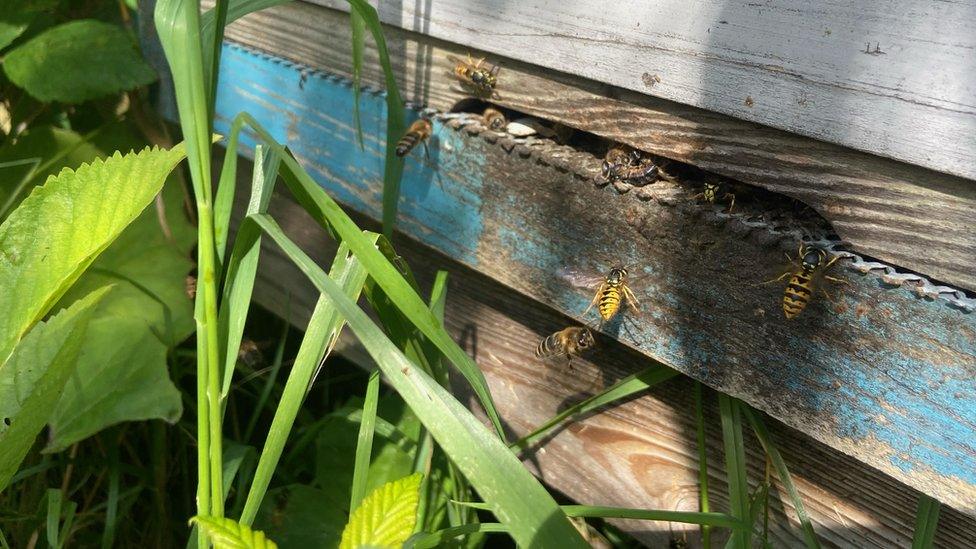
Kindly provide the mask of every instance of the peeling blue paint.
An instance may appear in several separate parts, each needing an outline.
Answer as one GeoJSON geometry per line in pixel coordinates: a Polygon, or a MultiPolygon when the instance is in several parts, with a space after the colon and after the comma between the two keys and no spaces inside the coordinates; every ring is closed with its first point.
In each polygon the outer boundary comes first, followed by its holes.
{"type": "MultiPolygon", "coordinates": [[[[768,331],[768,353],[749,366],[762,378],[754,381],[759,391],[782,393],[774,398],[801,411],[832,435],[880,448],[892,471],[909,474],[929,471],[976,487],[976,315],[965,315],[938,302],[911,299],[905,290],[878,289],[872,280],[855,281],[855,289],[838,293],[841,313],[819,314],[820,325],[809,327],[810,316],[827,305],[817,303],[798,321],[785,325],[778,308],[766,303],[766,320],[751,323],[768,331]],[[883,347],[838,351],[834,344],[844,329],[872,335],[883,347]],[[870,313],[856,312],[859,304],[869,304],[870,313]]],[[[689,311],[679,294],[687,281],[670,279],[664,265],[641,263],[640,250],[633,244],[613,247],[614,257],[598,256],[608,251],[595,242],[592,254],[553,247],[552,234],[564,240],[586,242],[571,216],[554,215],[487,178],[482,144],[436,125],[429,162],[420,149],[407,160],[403,178],[399,226],[407,235],[469,266],[478,267],[480,254],[505,253],[525,271],[555,272],[562,267],[595,267],[618,261],[639,272],[655,274],[643,291],[656,294],[644,311],[645,322],[628,324],[638,347],[715,386],[725,386],[729,368],[717,366],[733,354],[736,334],[713,334],[684,328],[690,318],[716,325],[731,297],[704,284],[692,290],[713,307],[689,311]],[[546,220],[552,233],[543,234],[536,225],[527,227],[517,216],[546,220]],[[667,334],[653,327],[668,327],[667,334]]],[[[237,111],[248,111],[291,148],[309,171],[337,200],[373,218],[380,218],[384,143],[377,138],[385,133],[385,104],[381,95],[363,94],[361,104],[366,150],[359,150],[352,121],[351,92],[345,82],[310,74],[303,84],[297,67],[234,47],[225,47],[218,98],[218,131],[225,132],[237,111]]],[[[579,317],[593,295],[560,282],[551,282],[552,306],[579,317]]],[[[627,330],[619,330],[621,336],[630,340],[627,330]]]]}
{"type": "MultiPolygon", "coordinates": [[[[360,109],[365,151],[359,148],[354,125],[351,90],[347,82],[313,73],[303,78],[300,70],[292,64],[226,44],[222,54],[217,101],[215,131],[229,133],[231,120],[240,112],[249,112],[280,142],[286,144],[310,174],[338,201],[373,218],[382,217],[383,164],[385,153],[386,104],[383,94],[361,93],[360,109]]],[[[401,185],[399,227],[408,234],[425,233],[423,240],[449,256],[476,265],[478,244],[483,230],[480,212],[483,170],[466,170],[463,185],[442,176],[431,167],[437,165],[439,147],[432,146],[429,162],[420,147],[407,159],[401,185]]],[[[459,140],[454,131],[443,131],[438,127],[434,138],[442,140],[459,140]]],[[[242,148],[250,152],[255,144],[253,136],[245,133],[241,139],[242,148]]]]}

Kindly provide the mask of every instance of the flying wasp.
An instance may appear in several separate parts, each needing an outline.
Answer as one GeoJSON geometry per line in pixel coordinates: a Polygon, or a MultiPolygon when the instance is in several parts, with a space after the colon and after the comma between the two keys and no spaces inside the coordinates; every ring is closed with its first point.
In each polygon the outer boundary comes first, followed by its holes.
{"type": "Polygon", "coordinates": [[[626,283],[628,272],[626,268],[620,267],[613,267],[598,288],[594,297],[584,315],[596,304],[601,318],[601,323],[605,323],[611,320],[619,311],[622,302],[626,302],[635,314],[639,314],[639,301],[626,283]]]}
{"type": "Polygon", "coordinates": [[[429,120],[422,118],[412,123],[404,135],[398,142],[395,149],[395,154],[401,158],[407,155],[419,143],[423,143],[427,155],[429,158],[429,150],[427,147],[427,140],[432,132],[432,126],[429,120]]]}
{"type": "Polygon", "coordinates": [[[717,202],[724,202],[728,201],[730,203],[728,211],[730,214],[734,208],[735,200],[735,195],[729,191],[726,184],[718,182],[706,182],[702,192],[694,195],[695,199],[703,199],[710,204],[714,204],[717,202]]]}
{"type": "MultiPolygon", "coordinates": [[[[796,317],[806,308],[813,296],[818,284],[822,278],[833,282],[847,284],[844,280],[827,275],[826,271],[838,260],[839,255],[828,260],[827,252],[822,248],[801,243],[798,250],[798,257],[795,261],[787,253],[787,258],[793,267],[776,278],[765,283],[771,283],[780,281],[786,277],[790,277],[784,292],[782,304],[785,317],[790,321],[796,317]]],[[[831,301],[830,295],[821,288],[821,292],[831,301]]]]}
{"type": "Polygon", "coordinates": [[[482,120],[484,126],[493,131],[504,131],[508,123],[503,113],[500,111],[492,107],[488,107],[483,111],[482,120]]]}
{"type": "Polygon", "coordinates": [[[544,359],[565,355],[569,366],[573,357],[578,356],[584,351],[590,348],[595,344],[595,340],[590,329],[585,327],[568,327],[543,339],[535,351],[536,357],[544,359]]]}
{"type": "Polygon", "coordinates": [[[461,84],[470,88],[480,96],[489,96],[496,95],[495,88],[497,84],[497,75],[500,67],[485,63],[485,58],[474,60],[468,53],[466,61],[450,55],[446,57],[454,64],[453,75],[461,84]]]}

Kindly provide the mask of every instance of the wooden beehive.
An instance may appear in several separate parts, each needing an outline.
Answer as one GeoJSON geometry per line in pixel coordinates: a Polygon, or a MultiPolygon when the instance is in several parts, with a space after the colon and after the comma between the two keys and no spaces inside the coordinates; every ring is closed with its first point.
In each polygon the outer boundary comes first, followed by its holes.
{"type": "MultiPolygon", "coordinates": [[[[446,322],[485,371],[509,429],[522,434],[566,405],[636,370],[650,357],[781,419],[777,432],[819,534],[833,545],[904,545],[910,540],[917,489],[949,505],[940,524],[940,544],[961,547],[976,544],[976,301],[976,215],[976,97],[961,85],[971,70],[963,51],[976,45],[970,23],[950,6],[849,13],[836,6],[813,13],[803,4],[725,6],[707,3],[620,7],[631,16],[624,24],[586,2],[565,2],[555,14],[541,0],[473,9],[458,1],[435,2],[419,11],[385,0],[378,5],[401,90],[417,109],[426,108],[436,121],[430,156],[408,159],[401,192],[398,248],[427,281],[437,267],[452,273],[446,322]],[[541,363],[531,355],[537,340],[571,322],[592,322],[582,314],[591,296],[556,275],[566,267],[599,272],[621,263],[644,276],[634,283],[644,314],[633,322],[610,325],[599,349],[567,374],[560,365],[541,363]],[[471,104],[450,76],[448,56],[471,53],[501,66],[497,106],[587,132],[584,147],[487,131],[474,116],[449,112],[471,104]],[[702,179],[695,175],[643,187],[597,185],[599,139],[621,143],[754,186],[731,212],[696,201],[702,179]],[[848,283],[789,323],[780,312],[781,285],[758,285],[778,270],[784,252],[795,252],[799,238],[848,243],[835,274],[848,283]],[[954,20],[936,44],[921,34],[926,21],[954,20]]],[[[247,17],[228,28],[218,101],[219,132],[239,110],[250,112],[288,146],[325,189],[368,224],[380,216],[385,106],[378,92],[364,94],[361,103],[366,149],[359,150],[352,121],[351,51],[345,3],[292,3],[247,17]]],[[[696,510],[695,448],[689,387],[687,378],[566,428],[526,460],[547,483],[583,503],[696,510]]],[[[299,324],[315,294],[286,260],[269,249],[260,276],[257,300],[283,314],[286,301],[299,324]]],[[[286,196],[277,198],[275,212],[288,232],[324,260],[331,248],[286,196]]],[[[679,525],[624,522],[624,526],[649,543],[663,543],[679,525]]],[[[377,90],[383,82],[374,49],[367,50],[363,82],[377,90]]],[[[792,513],[785,507],[774,535],[783,546],[801,543],[787,527],[792,513]]],[[[720,463],[720,432],[709,432],[712,465],[720,463]]],[[[722,503],[723,472],[716,466],[712,472],[722,503]]]]}

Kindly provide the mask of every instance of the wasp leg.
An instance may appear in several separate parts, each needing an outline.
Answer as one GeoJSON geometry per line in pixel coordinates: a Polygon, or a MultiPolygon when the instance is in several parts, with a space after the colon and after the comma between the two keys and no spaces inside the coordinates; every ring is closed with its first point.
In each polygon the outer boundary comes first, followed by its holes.
{"type": "Polygon", "coordinates": [[[632,310],[635,314],[640,315],[639,302],[636,297],[627,285],[622,286],[622,287],[627,303],[632,310]]]}
{"type": "Polygon", "coordinates": [[[698,193],[692,196],[692,199],[695,200],[700,199],[704,197],[704,193],[702,192],[703,193],[698,193]]]}
{"type": "Polygon", "coordinates": [[[754,285],[757,285],[755,286],[768,284],[778,282],[790,275],[792,274],[792,271],[787,271],[783,273],[783,274],[776,278],[757,284],[754,285]]]}
{"type": "Polygon", "coordinates": [[[837,301],[825,290],[821,288],[820,291],[824,294],[825,298],[833,304],[836,305],[837,301]]]}
{"type": "Polygon", "coordinates": [[[850,282],[846,280],[835,277],[830,276],[828,275],[824,275],[824,279],[828,280],[834,283],[841,284],[850,285],[850,282]]]}
{"type": "Polygon", "coordinates": [[[724,199],[731,199],[730,207],[729,208],[728,213],[730,213],[731,214],[734,208],[735,200],[735,195],[731,193],[726,193],[724,199]]]}
{"type": "Polygon", "coordinates": [[[596,292],[593,299],[590,304],[584,312],[583,314],[584,316],[598,303],[599,299],[603,292],[605,288],[605,283],[602,283],[596,292]]]}

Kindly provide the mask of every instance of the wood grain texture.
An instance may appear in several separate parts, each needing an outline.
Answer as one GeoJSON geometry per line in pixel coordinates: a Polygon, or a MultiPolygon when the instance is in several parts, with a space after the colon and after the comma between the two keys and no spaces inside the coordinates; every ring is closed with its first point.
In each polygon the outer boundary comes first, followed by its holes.
{"type": "MultiPolygon", "coordinates": [[[[939,281],[976,291],[976,182],[935,172],[696,108],[541,69],[512,60],[492,58],[502,65],[497,103],[524,113],[555,121],[668,158],[684,162],[800,200],[828,219],[837,233],[859,253],[918,272],[939,281]]],[[[233,40],[334,74],[351,75],[348,22],[345,14],[301,3],[295,3],[249,16],[230,26],[226,35],[233,40]]],[[[450,77],[447,55],[465,55],[465,48],[388,26],[385,30],[402,93],[409,100],[444,111],[449,110],[465,96],[450,77]]],[[[374,48],[367,48],[364,82],[382,87],[382,77],[374,48]]],[[[947,137],[943,142],[962,143],[976,134],[947,137]]],[[[967,146],[971,155],[976,148],[973,143],[967,146]]]]}
{"type": "MultiPolygon", "coordinates": [[[[918,3],[911,0],[897,0],[875,4],[789,0],[758,2],[730,2],[726,0],[674,0],[650,3],[640,0],[619,0],[608,6],[592,0],[564,0],[556,4],[548,0],[490,1],[443,0],[420,2],[374,0],[384,23],[476,49],[620,87],[964,177],[976,177],[976,1],[918,3]]],[[[349,10],[344,0],[311,0],[330,8],[349,10]]]]}
{"type": "MultiPolygon", "coordinates": [[[[394,244],[414,270],[425,292],[438,268],[449,272],[446,327],[484,371],[511,437],[522,436],[567,406],[640,369],[646,358],[604,337],[598,349],[575,363],[570,376],[559,362],[540,361],[533,356],[534,343],[571,320],[409,239],[398,237],[394,244]]],[[[694,511],[698,508],[697,448],[690,378],[678,377],[647,393],[569,424],[524,457],[526,465],[551,487],[580,503],[694,511]]],[[[823,547],[908,547],[911,541],[917,492],[900,483],[773,420],[768,419],[776,443],[787,462],[823,547]]],[[[254,298],[303,330],[318,294],[277,247],[267,246],[263,251],[254,298]]],[[[329,264],[337,247],[284,192],[273,199],[271,211],[289,236],[321,264],[329,264]]],[[[720,424],[713,393],[706,392],[706,426],[711,504],[720,510],[728,510],[720,424]]],[[[774,547],[802,547],[792,504],[780,485],[773,491],[770,541],[774,547]]],[[[637,521],[616,521],[618,525],[651,547],[666,547],[670,538],[687,535],[692,547],[700,546],[696,530],[687,525],[637,521]]],[[[936,542],[940,548],[976,546],[976,520],[946,508],[941,516],[936,542]]],[[[763,477],[763,458],[757,441],[747,432],[749,473],[752,486],[763,477]]],[[[348,336],[346,350],[361,361],[365,355],[348,336]]],[[[375,228],[375,224],[356,216],[361,226],[375,228]]],[[[245,196],[240,196],[238,213],[245,207],[245,196]]],[[[250,180],[242,175],[238,184],[245,187],[250,180]]]]}
{"type": "MultiPolygon", "coordinates": [[[[757,285],[781,271],[783,251],[795,252],[796,242],[782,233],[754,227],[744,222],[759,215],[746,208],[769,210],[769,204],[744,204],[741,216],[726,219],[691,199],[697,188],[662,182],[622,195],[576,173],[593,173],[598,159],[571,157],[570,161],[585,164],[555,169],[542,159],[436,123],[430,158],[409,158],[401,187],[400,229],[406,234],[503,284],[579,321],[594,322],[583,315],[592,291],[573,287],[555,273],[568,267],[599,274],[618,263],[631,266],[634,290],[643,303],[642,317],[606,326],[606,332],[644,354],[745,401],[809,435],[967,513],[976,514],[976,355],[976,318],[942,302],[918,299],[905,288],[885,287],[877,277],[855,275],[840,263],[837,272],[848,284],[834,293],[834,301],[816,300],[796,322],[786,322],[780,315],[782,285],[757,285]]],[[[283,141],[335,199],[372,218],[379,218],[382,165],[383,100],[377,95],[361,98],[366,150],[358,149],[348,103],[352,92],[346,83],[313,75],[301,79],[295,66],[234,47],[226,47],[218,97],[218,131],[225,132],[232,113],[248,111],[283,141]]]]}

